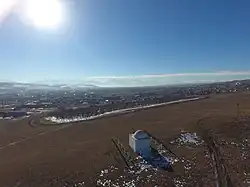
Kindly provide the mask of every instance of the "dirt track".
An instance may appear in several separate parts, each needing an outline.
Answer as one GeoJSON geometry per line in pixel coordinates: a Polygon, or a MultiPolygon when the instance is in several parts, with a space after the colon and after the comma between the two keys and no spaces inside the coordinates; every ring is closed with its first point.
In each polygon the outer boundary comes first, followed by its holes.
{"type": "MultiPolygon", "coordinates": [[[[179,135],[181,130],[186,130],[195,131],[197,127],[197,123],[198,119],[208,116],[223,116],[221,120],[214,121],[213,128],[218,126],[228,118],[236,117],[237,111],[237,103],[240,103],[241,110],[250,111],[250,95],[245,93],[243,94],[217,95],[205,100],[196,101],[188,103],[184,103],[145,110],[120,116],[100,119],[89,121],[76,123],[66,128],[58,129],[62,126],[36,127],[32,127],[28,125],[28,118],[21,121],[4,122],[0,120],[0,144],[3,148],[0,151],[0,186],[6,187],[49,186],[73,186],[73,184],[84,181],[86,186],[96,186],[96,180],[97,174],[102,169],[112,165],[122,166],[115,161],[113,156],[116,151],[111,142],[111,137],[115,136],[119,137],[124,144],[128,144],[128,133],[138,129],[144,129],[150,132],[168,144],[175,136],[179,135]],[[10,145],[14,142],[18,143],[10,145]]],[[[195,169],[202,172],[206,172],[203,164],[198,162],[195,169]]],[[[173,148],[179,155],[185,155],[186,151],[173,148]]],[[[182,174],[181,168],[176,167],[176,171],[182,174]]]]}

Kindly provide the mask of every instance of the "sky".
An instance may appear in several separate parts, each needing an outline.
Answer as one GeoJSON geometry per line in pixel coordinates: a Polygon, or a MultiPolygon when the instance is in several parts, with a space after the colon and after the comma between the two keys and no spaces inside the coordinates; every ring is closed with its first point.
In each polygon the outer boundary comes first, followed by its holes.
{"type": "Polygon", "coordinates": [[[16,7],[9,10],[8,14],[4,15],[0,24],[0,80],[4,81],[35,82],[41,82],[52,83],[56,82],[92,84],[100,86],[134,86],[161,85],[198,82],[209,82],[250,78],[250,26],[249,22],[250,14],[249,8],[250,4],[249,0],[146,0],[60,0],[64,8],[64,19],[62,25],[56,29],[41,28],[25,23],[17,12],[16,7]]]}

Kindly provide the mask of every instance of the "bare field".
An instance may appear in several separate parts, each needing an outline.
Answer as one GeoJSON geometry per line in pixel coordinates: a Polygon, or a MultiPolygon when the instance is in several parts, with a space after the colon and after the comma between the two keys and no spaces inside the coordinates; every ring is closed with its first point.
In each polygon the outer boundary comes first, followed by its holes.
{"type": "MultiPolygon", "coordinates": [[[[223,158],[233,186],[247,186],[247,177],[250,172],[249,168],[249,142],[244,144],[241,142],[250,139],[248,121],[240,123],[234,122],[237,115],[237,103],[239,103],[241,111],[245,111],[245,116],[250,109],[250,93],[239,93],[235,94],[215,95],[210,98],[202,100],[148,109],[122,115],[71,124],[66,126],[62,125],[48,126],[29,126],[28,119],[8,122],[0,120],[0,186],[7,187],[11,187],[80,186],[97,186],[97,182],[100,178],[100,171],[111,166],[118,168],[118,173],[106,177],[111,180],[115,180],[119,175],[123,175],[124,164],[121,159],[117,157],[117,151],[111,141],[112,136],[118,137],[127,148],[128,141],[128,134],[138,129],[146,130],[160,139],[167,145],[183,160],[173,165],[174,173],[163,172],[164,180],[158,181],[158,186],[168,186],[168,178],[176,180],[184,180],[184,186],[216,186],[215,181],[214,166],[207,147],[206,142],[198,146],[181,146],[171,142],[180,136],[181,131],[196,132],[202,139],[206,131],[211,132],[214,138],[220,147],[220,151],[223,158]]],[[[140,185],[145,186],[153,186],[150,182],[140,185]]]]}

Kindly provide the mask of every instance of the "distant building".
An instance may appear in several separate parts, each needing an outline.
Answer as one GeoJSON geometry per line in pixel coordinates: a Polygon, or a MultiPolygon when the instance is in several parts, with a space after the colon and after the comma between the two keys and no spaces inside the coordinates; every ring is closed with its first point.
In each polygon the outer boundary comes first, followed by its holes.
{"type": "Polygon", "coordinates": [[[129,134],[129,144],[130,146],[133,150],[135,152],[141,156],[145,158],[149,157],[151,152],[150,142],[150,138],[148,134],[145,132],[141,130],[137,130],[135,133],[131,134],[129,134]]]}

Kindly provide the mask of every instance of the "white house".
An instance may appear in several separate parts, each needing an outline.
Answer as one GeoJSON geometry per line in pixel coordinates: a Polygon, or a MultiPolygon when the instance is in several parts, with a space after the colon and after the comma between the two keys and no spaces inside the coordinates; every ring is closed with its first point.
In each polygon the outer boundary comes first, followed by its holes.
{"type": "Polygon", "coordinates": [[[133,151],[146,158],[150,156],[151,151],[150,144],[150,139],[149,135],[145,132],[141,130],[137,130],[135,133],[131,134],[129,134],[129,144],[133,151]]]}

